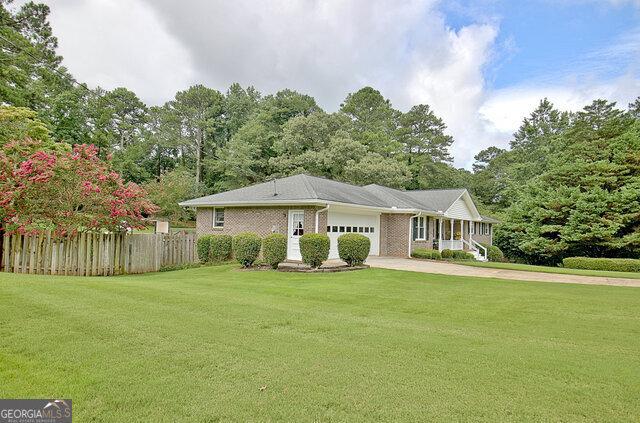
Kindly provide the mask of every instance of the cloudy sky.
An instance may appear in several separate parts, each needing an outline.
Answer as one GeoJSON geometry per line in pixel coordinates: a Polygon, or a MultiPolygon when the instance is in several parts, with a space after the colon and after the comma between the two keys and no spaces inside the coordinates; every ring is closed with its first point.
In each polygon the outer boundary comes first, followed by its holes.
{"type": "Polygon", "coordinates": [[[52,10],[51,21],[67,66],[78,80],[110,89],[122,85],[134,91],[149,105],[160,104],[191,84],[200,83],[223,91],[233,82],[254,86],[265,94],[289,87],[314,96],[326,111],[335,111],[347,94],[369,84],[382,92],[401,111],[419,103],[427,103],[444,119],[454,139],[455,165],[469,167],[476,152],[491,145],[506,146],[512,133],[542,97],[549,97],[560,109],[577,110],[598,96],[616,101],[623,107],[640,94],[640,0],[461,0],[447,1],[425,0],[233,0],[48,0],[52,10]]]}

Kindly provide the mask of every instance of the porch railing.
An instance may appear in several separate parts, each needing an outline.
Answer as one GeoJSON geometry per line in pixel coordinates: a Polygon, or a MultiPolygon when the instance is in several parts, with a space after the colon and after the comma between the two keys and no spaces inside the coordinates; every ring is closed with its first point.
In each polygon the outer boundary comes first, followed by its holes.
{"type": "Polygon", "coordinates": [[[487,258],[487,249],[479,243],[476,241],[472,239],[470,239],[470,241],[472,248],[479,252],[479,253],[483,258],[486,262],[487,258]]]}
{"type": "Polygon", "coordinates": [[[446,249],[453,250],[462,250],[463,248],[463,241],[461,240],[442,240],[441,239],[440,244],[442,250],[446,249]]]}

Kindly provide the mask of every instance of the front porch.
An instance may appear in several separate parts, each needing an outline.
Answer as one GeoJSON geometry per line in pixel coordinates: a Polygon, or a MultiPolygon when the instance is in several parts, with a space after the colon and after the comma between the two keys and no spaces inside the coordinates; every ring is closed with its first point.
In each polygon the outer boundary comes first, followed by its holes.
{"type": "Polygon", "coordinates": [[[471,252],[478,260],[486,260],[486,249],[477,241],[473,237],[475,234],[475,222],[470,220],[458,219],[448,219],[444,218],[438,220],[436,230],[436,236],[433,243],[436,244],[439,251],[447,249],[452,250],[459,250],[471,252]]]}

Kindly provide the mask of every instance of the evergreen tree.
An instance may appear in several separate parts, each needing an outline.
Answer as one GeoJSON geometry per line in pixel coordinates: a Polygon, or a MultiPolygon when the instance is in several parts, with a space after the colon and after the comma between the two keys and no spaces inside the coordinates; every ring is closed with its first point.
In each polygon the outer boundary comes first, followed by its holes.
{"type": "Polygon", "coordinates": [[[533,262],[557,263],[565,256],[640,256],[640,145],[640,121],[631,119],[629,115],[615,108],[615,104],[597,100],[577,114],[573,123],[559,138],[562,147],[549,162],[549,170],[525,185],[516,202],[507,211],[504,222],[497,233],[496,241],[510,256],[533,262]]]}

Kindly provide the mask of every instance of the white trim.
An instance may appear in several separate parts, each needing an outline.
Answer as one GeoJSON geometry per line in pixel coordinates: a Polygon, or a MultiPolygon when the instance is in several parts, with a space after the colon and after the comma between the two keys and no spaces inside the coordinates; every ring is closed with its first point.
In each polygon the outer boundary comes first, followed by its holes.
{"type": "Polygon", "coordinates": [[[427,216],[423,216],[420,214],[411,218],[411,237],[412,241],[424,241],[428,240],[426,231],[427,229],[427,221],[428,217],[427,216]],[[413,221],[414,219],[418,219],[418,229],[418,237],[414,238],[413,229],[414,228],[413,221]],[[423,236],[419,238],[420,230],[420,223],[419,223],[422,218],[422,224],[423,236]]]}
{"type": "Polygon", "coordinates": [[[224,212],[224,207],[213,207],[212,210],[212,228],[215,229],[223,229],[224,227],[224,216],[223,219],[223,224],[219,226],[217,225],[216,224],[216,210],[218,209],[223,210],[223,214],[224,212]]]}
{"type": "Polygon", "coordinates": [[[356,208],[387,213],[401,214],[414,213],[419,213],[430,216],[442,216],[443,212],[428,211],[414,208],[408,209],[382,207],[361,205],[349,203],[331,201],[309,200],[271,200],[269,201],[251,201],[208,203],[196,203],[182,202],[177,204],[184,207],[199,207],[204,208],[221,207],[241,207],[258,206],[262,207],[277,206],[309,206],[313,205],[322,206],[332,205],[352,208],[356,208]]]}
{"type": "Polygon", "coordinates": [[[408,257],[411,257],[412,248],[413,236],[413,219],[417,217],[419,217],[423,214],[420,212],[413,216],[409,219],[409,230],[408,237],[409,235],[408,250],[408,257]]]}
{"type": "Polygon", "coordinates": [[[299,239],[301,235],[293,235],[293,216],[296,212],[302,214],[302,228],[304,234],[305,228],[305,224],[304,220],[305,216],[304,210],[294,209],[289,209],[288,212],[287,237],[287,258],[294,260],[299,260],[301,259],[299,243],[299,239]],[[297,251],[295,255],[293,253],[293,244],[295,240],[297,247],[297,251]]]}

